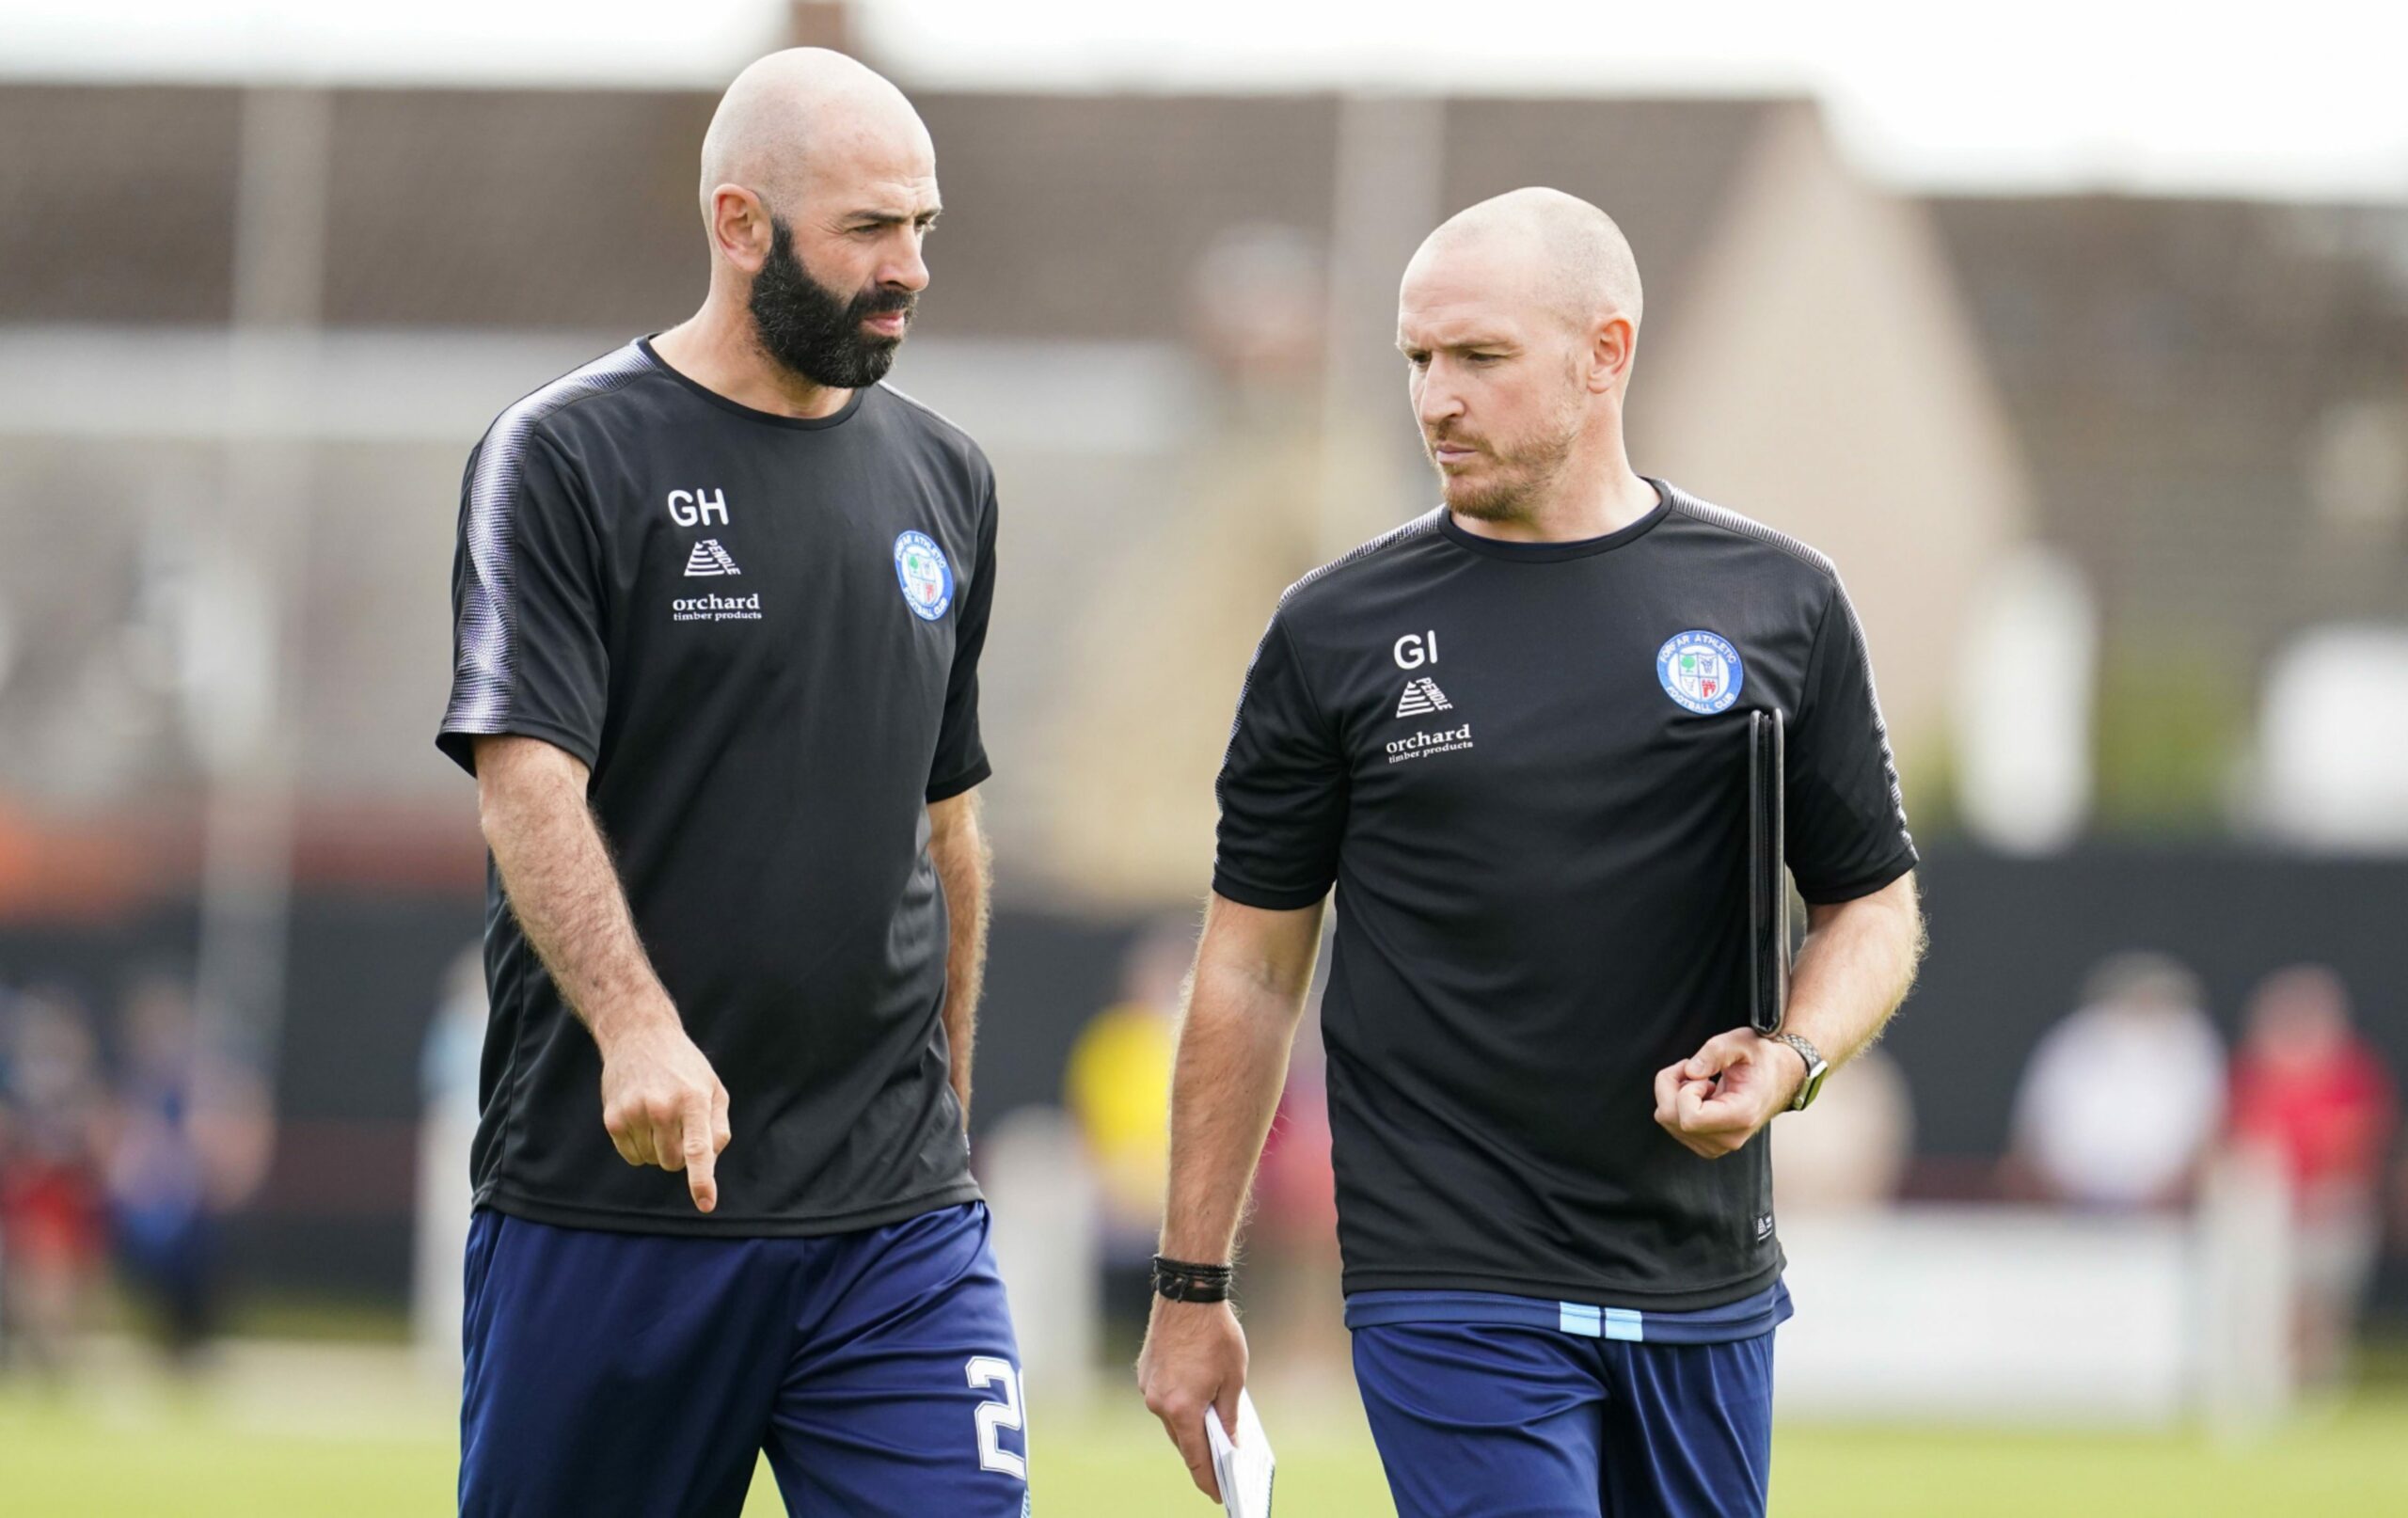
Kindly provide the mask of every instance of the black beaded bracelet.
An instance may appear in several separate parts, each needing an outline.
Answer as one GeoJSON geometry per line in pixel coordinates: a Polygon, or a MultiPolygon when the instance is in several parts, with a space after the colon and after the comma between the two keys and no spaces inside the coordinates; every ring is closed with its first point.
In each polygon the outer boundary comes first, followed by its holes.
{"type": "Polygon", "coordinates": [[[1151,1276],[1154,1292],[1166,1300],[1193,1303],[1215,1303],[1228,1301],[1234,1268],[1228,1264],[1205,1264],[1175,1260],[1157,1255],[1151,1260],[1151,1276]]]}

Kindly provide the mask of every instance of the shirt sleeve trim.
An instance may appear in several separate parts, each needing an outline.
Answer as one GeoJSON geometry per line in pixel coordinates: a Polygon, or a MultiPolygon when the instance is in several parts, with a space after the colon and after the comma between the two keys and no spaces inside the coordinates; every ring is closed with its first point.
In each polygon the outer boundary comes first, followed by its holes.
{"type": "Polygon", "coordinates": [[[1799,883],[1800,895],[1811,906],[1835,905],[1869,895],[1886,887],[1913,869],[1920,860],[1911,844],[1906,844],[1883,863],[1867,872],[1834,884],[1822,884],[1810,888],[1803,882],[1799,883]]]}
{"type": "Polygon", "coordinates": [[[597,747],[587,735],[538,719],[504,717],[487,719],[452,719],[437,733],[436,748],[470,775],[475,775],[475,737],[492,735],[517,735],[542,740],[566,751],[585,765],[590,773],[598,764],[597,747]]]}
{"type": "Polygon", "coordinates": [[[924,799],[930,803],[943,801],[959,796],[990,778],[992,772],[990,763],[983,756],[970,767],[946,781],[929,785],[924,799]]]}
{"type": "Polygon", "coordinates": [[[595,540],[589,493],[567,482],[577,472],[545,429],[546,419],[569,404],[620,388],[653,371],[649,358],[630,344],[521,399],[497,419],[473,453],[466,486],[459,546],[467,574],[454,617],[455,666],[447,727],[473,733],[502,718],[515,695],[518,661],[517,608],[520,526],[530,484],[529,458],[540,452],[564,482],[563,490],[590,552],[595,540]]]}
{"type": "Polygon", "coordinates": [[[1284,891],[1261,889],[1233,879],[1224,871],[1215,869],[1211,887],[1214,893],[1240,905],[1269,910],[1293,910],[1316,905],[1325,898],[1330,889],[1329,883],[1307,890],[1290,890],[1284,891]]]}

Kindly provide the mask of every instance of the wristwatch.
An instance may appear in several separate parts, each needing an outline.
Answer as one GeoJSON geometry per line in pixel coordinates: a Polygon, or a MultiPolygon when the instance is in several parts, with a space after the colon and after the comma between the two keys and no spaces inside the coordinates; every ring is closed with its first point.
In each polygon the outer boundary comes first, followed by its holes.
{"type": "Polygon", "coordinates": [[[1790,1046],[1802,1057],[1806,1066],[1806,1076],[1786,1111],[1803,1111],[1815,1099],[1830,1071],[1830,1065],[1814,1044],[1796,1033],[1781,1032],[1770,1036],[1771,1040],[1790,1046]]]}

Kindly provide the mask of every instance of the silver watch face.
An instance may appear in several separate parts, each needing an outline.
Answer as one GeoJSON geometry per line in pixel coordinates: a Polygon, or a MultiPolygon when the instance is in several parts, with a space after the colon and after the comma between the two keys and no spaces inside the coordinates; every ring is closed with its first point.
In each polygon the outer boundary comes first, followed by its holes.
{"type": "Polygon", "coordinates": [[[1798,1052],[1807,1065],[1806,1074],[1792,1100],[1789,1111],[1803,1110],[1814,1099],[1829,1070],[1829,1065],[1802,1036],[1782,1036],[1781,1040],[1798,1052]]]}

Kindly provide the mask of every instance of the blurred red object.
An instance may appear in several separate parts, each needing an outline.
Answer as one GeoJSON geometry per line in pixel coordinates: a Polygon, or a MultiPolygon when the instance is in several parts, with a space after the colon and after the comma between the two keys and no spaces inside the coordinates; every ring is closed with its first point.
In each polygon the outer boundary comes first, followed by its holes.
{"type": "Polygon", "coordinates": [[[86,1166],[74,1162],[25,1159],[12,1162],[0,1179],[0,1224],[16,1267],[83,1271],[97,1263],[104,1241],[96,1179],[86,1166]]]}
{"type": "Polygon", "coordinates": [[[2360,1204],[2376,1188],[2398,1119],[2398,1098],[2393,1079],[2380,1052],[2351,1028],[2347,995],[2331,971],[2305,965],[2271,976],[2255,997],[2247,1038],[2233,1062],[2229,1122],[2236,1142],[2264,1146],[2279,1155],[2303,1214],[2360,1204]]]}

